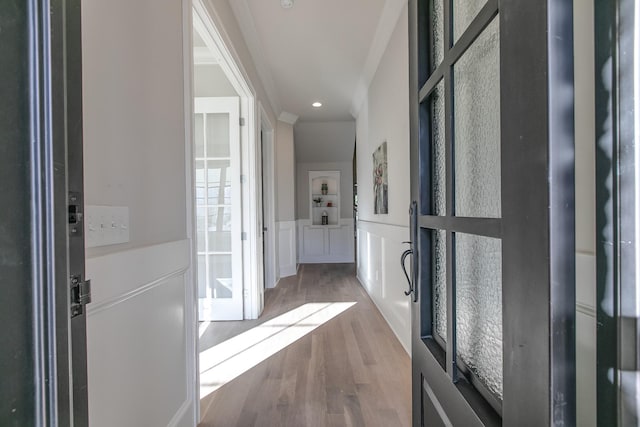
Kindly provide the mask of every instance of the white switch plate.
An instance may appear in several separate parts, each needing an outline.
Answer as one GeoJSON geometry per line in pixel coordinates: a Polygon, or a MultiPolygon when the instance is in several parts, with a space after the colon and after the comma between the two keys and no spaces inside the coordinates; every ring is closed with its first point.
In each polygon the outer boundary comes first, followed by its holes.
{"type": "Polygon", "coordinates": [[[90,248],[124,243],[129,242],[129,208],[127,207],[89,205],[85,207],[85,247],[90,248]]]}

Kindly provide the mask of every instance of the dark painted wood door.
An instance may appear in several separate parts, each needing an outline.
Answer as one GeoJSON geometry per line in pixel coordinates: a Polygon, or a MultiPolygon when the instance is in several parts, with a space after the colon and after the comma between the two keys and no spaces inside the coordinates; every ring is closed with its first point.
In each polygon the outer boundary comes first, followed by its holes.
{"type": "Polygon", "coordinates": [[[52,425],[71,426],[88,426],[86,363],[85,315],[83,304],[73,304],[74,297],[86,303],[88,286],[84,280],[84,248],[82,220],[82,145],[80,0],[27,1],[21,0],[0,3],[0,135],[0,368],[0,426],[52,425]]]}
{"type": "Polygon", "coordinates": [[[411,207],[412,295],[413,417],[415,426],[440,426],[506,425],[510,426],[575,425],[575,373],[574,312],[575,308],[574,231],[573,78],[572,1],[522,0],[410,0],[410,26],[411,168],[413,202],[411,207]]]}

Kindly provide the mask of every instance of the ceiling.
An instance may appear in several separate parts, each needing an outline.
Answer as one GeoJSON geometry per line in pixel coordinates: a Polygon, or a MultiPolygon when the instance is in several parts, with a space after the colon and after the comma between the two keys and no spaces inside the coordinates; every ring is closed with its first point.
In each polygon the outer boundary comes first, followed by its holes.
{"type": "Polygon", "coordinates": [[[273,109],[280,119],[291,122],[320,122],[352,120],[361,105],[372,77],[406,0],[296,0],[292,8],[283,10],[279,0],[229,0],[238,21],[273,109]],[[322,108],[314,108],[310,105],[315,101],[323,102],[322,108]]]}

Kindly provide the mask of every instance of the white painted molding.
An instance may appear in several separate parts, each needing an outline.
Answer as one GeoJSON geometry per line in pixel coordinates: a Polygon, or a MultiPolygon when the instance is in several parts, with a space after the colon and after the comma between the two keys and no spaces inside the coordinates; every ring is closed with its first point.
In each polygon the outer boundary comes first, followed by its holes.
{"type": "Polygon", "coordinates": [[[207,7],[204,2],[207,0],[193,0],[193,27],[199,32],[205,43],[221,55],[219,64],[227,76],[234,78],[229,78],[230,82],[238,94],[245,97],[255,97],[256,92],[254,88],[247,72],[233,44],[233,40],[229,36],[225,29],[223,22],[213,7],[207,7]]]}
{"type": "Polygon", "coordinates": [[[295,125],[299,117],[299,116],[296,115],[285,111],[283,111],[278,115],[278,120],[287,123],[291,125],[295,125]]]}
{"type": "Polygon", "coordinates": [[[367,96],[368,89],[382,58],[403,9],[407,4],[407,0],[386,0],[377,28],[370,47],[369,52],[352,100],[351,113],[354,118],[357,118],[367,96]]]}
{"type": "Polygon", "coordinates": [[[192,304],[190,272],[190,239],[181,240],[138,248],[86,259],[87,276],[92,280],[93,302],[87,306],[87,330],[89,403],[92,426],[114,425],[109,413],[117,413],[118,425],[137,425],[155,404],[166,409],[156,414],[154,425],[183,426],[198,423],[195,366],[196,348],[189,338],[195,328],[195,318],[188,313],[192,304]],[[163,391],[156,395],[141,392],[144,383],[163,391]],[[128,404],[135,395],[136,406],[128,404]],[[152,356],[155,363],[148,363],[152,356]]]}
{"type": "Polygon", "coordinates": [[[192,0],[182,0],[184,81],[184,95],[185,145],[185,189],[186,235],[188,242],[189,267],[185,275],[185,319],[186,329],[185,344],[187,361],[186,366],[186,377],[187,397],[185,402],[172,420],[177,424],[188,413],[190,414],[189,425],[197,424],[200,420],[200,405],[194,404],[199,401],[198,344],[199,337],[197,323],[197,276],[194,266],[194,258],[197,251],[197,246],[194,238],[196,218],[195,209],[195,176],[192,165],[194,142],[192,131],[194,127],[193,100],[194,89],[193,84],[194,59],[193,44],[193,11],[192,0]]]}
{"type": "Polygon", "coordinates": [[[194,56],[194,64],[199,65],[211,65],[220,63],[220,58],[215,56],[209,48],[205,47],[194,47],[193,58],[194,56]]]}
{"type": "Polygon", "coordinates": [[[280,278],[297,275],[296,233],[296,221],[282,221],[277,223],[278,234],[279,274],[280,278]]]}
{"type": "Polygon", "coordinates": [[[270,104],[275,114],[279,114],[282,110],[281,104],[277,92],[274,80],[263,54],[264,50],[259,37],[255,29],[255,22],[246,0],[234,0],[229,2],[233,12],[238,22],[241,31],[252,58],[258,74],[268,98],[270,104]]]}
{"type": "Polygon", "coordinates": [[[408,233],[409,227],[408,225],[402,225],[362,220],[359,220],[357,223],[358,230],[364,230],[378,235],[385,238],[390,239],[396,239],[398,234],[403,234],[408,233]]]}
{"type": "Polygon", "coordinates": [[[173,276],[189,268],[190,241],[186,239],[177,241],[128,250],[97,257],[86,259],[86,277],[92,280],[92,303],[86,307],[89,315],[95,307],[110,303],[120,298],[124,298],[128,295],[163,278],[173,276]]]}

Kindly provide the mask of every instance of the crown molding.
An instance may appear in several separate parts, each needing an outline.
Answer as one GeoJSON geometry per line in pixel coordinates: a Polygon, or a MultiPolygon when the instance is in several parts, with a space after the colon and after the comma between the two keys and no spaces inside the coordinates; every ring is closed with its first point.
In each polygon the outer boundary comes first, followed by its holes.
{"type": "Polygon", "coordinates": [[[276,115],[282,112],[281,104],[277,92],[274,80],[270,71],[263,53],[264,51],[258,35],[255,28],[255,22],[246,0],[234,0],[229,3],[239,25],[239,27],[254,63],[259,78],[266,93],[270,105],[276,115]]]}
{"type": "Polygon", "coordinates": [[[371,44],[367,58],[353,96],[350,112],[353,117],[357,118],[367,97],[367,92],[383,56],[387,46],[404,8],[408,4],[408,0],[386,0],[376,31],[371,44]]]}
{"type": "Polygon", "coordinates": [[[287,123],[291,125],[295,125],[299,117],[299,116],[296,115],[285,111],[283,111],[278,115],[278,120],[287,123]]]}

